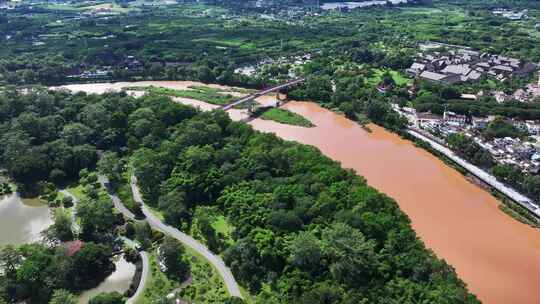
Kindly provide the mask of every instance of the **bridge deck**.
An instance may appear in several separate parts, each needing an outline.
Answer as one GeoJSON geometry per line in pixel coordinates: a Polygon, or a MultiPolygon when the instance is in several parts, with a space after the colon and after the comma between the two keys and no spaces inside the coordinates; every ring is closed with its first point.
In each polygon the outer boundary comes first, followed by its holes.
{"type": "Polygon", "coordinates": [[[299,78],[289,82],[279,85],[266,89],[256,92],[241,98],[231,103],[221,107],[219,109],[226,111],[236,106],[241,104],[252,100],[256,98],[267,94],[273,92],[281,90],[281,89],[296,85],[305,81],[305,78],[299,78]]]}

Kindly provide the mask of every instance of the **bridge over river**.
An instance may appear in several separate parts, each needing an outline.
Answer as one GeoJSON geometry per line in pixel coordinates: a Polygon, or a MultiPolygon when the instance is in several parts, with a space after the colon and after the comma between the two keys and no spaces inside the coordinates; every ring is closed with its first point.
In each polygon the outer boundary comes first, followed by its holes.
{"type": "Polygon", "coordinates": [[[219,108],[217,108],[226,111],[236,106],[253,100],[258,97],[287,88],[297,85],[305,81],[305,78],[297,78],[286,83],[271,87],[251,94],[241,98],[219,108]]]}

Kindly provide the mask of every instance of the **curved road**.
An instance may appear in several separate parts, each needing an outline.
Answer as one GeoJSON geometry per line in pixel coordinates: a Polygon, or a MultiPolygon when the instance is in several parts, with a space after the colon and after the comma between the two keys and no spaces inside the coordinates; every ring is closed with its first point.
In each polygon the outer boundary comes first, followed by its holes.
{"type": "Polygon", "coordinates": [[[141,250],[140,254],[142,261],[142,272],[139,284],[136,291],[126,302],[126,304],[134,304],[136,301],[142,294],[146,285],[149,273],[149,257],[147,252],[141,250]]]}
{"type": "MultiPolygon", "coordinates": [[[[119,211],[126,217],[134,221],[138,221],[133,213],[125,207],[119,198],[110,187],[108,178],[103,175],[99,175],[98,179],[100,183],[106,190],[109,196],[113,202],[115,208],[119,211]]],[[[134,304],[143,292],[147,282],[149,273],[149,257],[146,251],[139,252],[142,260],[142,272],[139,284],[136,291],[126,302],[126,304],[134,304]]],[[[132,241],[126,238],[122,238],[127,245],[131,247],[136,248],[136,244],[132,241]]]]}
{"type": "Polygon", "coordinates": [[[105,188],[108,194],[113,202],[115,208],[119,211],[126,217],[132,220],[137,221],[134,214],[128,209],[126,208],[119,198],[114,192],[111,188],[110,186],[108,177],[105,176],[100,174],[98,178],[99,183],[105,188]]]}
{"type": "Polygon", "coordinates": [[[133,175],[130,182],[134,200],[142,204],[142,209],[147,221],[153,228],[171,236],[202,255],[209,263],[213,265],[223,279],[227,289],[231,297],[243,298],[241,294],[240,289],[230,270],[219,256],[213,253],[202,244],[188,235],[173,227],[167,225],[160,221],[155,215],[150,212],[144,203],[138,187],[136,177],[133,175]]]}
{"type": "MultiPolygon", "coordinates": [[[[140,254],[142,261],[142,271],[141,278],[136,291],[127,301],[126,304],[134,304],[143,291],[147,281],[149,273],[149,257],[147,252],[141,250],[140,254]]],[[[108,193],[116,208],[125,216],[134,220],[135,220],[135,216],[123,205],[118,197],[112,191],[108,186],[108,178],[104,176],[99,176],[99,180],[102,186],[106,188],[108,193]]],[[[72,193],[65,189],[59,191],[66,196],[70,197],[73,201],[72,220],[73,229],[79,231],[79,226],[76,222],[76,209],[78,201],[79,201],[72,193]]],[[[123,238],[124,242],[129,246],[136,247],[133,241],[123,238]]]]}

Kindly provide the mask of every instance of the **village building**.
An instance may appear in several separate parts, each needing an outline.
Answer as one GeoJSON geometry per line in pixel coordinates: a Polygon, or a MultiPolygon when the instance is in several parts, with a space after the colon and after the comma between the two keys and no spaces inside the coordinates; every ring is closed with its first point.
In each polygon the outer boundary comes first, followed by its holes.
{"type": "Polygon", "coordinates": [[[66,254],[71,257],[81,250],[81,249],[84,244],[84,242],[80,240],[75,240],[73,241],[69,241],[62,244],[66,251],[66,254]]]}
{"type": "Polygon", "coordinates": [[[518,59],[475,51],[470,48],[439,43],[430,42],[420,44],[420,52],[412,65],[406,71],[408,75],[425,80],[444,84],[448,85],[460,82],[474,82],[480,80],[483,76],[495,78],[500,81],[505,81],[511,77],[523,77],[537,70],[537,65],[532,63],[525,63],[518,59]]]}
{"type": "Polygon", "coordinates": [[[514,21],[521,20],[527,17],[528,10],[516,11],[510,10],[508,9],[498,8],[491,11],[494,16],[499,16],[514,21]]]}
{"type": "Polygon", "coordinates": [[[473,117],[472,120],[472,125],[474,129],[481,130],[486,129],[490,121],[488,118],[481,118],[473,117]]]}
{"type": "Polygon", "coordinates": [[[525,125],[528,133],[532,135],[540,135],[540,122],[529,120],[525,122],[525,125]]]}
{"type": "Polygon", "coordinates": [[[441,123],[443,119],[443,117],[439,115],[437,115],[430,113],[416,113],[416,120],[418,124],[419,128],[420,127],[431,129],[437,128],[441,123]]]}
{"type": "Polygon", "coordinates": [[[464,115],[459,115],[453,112],[447,111],[446,110],[443,114],[443,121],[448,124],[456,126],[461,126],[465,125],[467,121],[467,117],[464,115]]]}
{"type": "Polygon", "coordinates": [[[420,74],[421,79],[433,82],[444,84],[452,84],[457,83],[461,81],[461,79],[459,75],[447,75],[439,73],[427,71],[425,71],[420,74]]]}

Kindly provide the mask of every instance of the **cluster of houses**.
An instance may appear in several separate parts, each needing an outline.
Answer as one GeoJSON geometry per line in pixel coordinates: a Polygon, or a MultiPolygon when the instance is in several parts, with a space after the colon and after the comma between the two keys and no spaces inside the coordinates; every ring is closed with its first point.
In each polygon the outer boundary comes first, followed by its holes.
{"type": "Polygon", "coordinates": [[[489,94],[493,96],[498,103],[503,103],[511,101],[525,102],[531,102],[540,99],[540,78],[537,84],[529,84],[523,88],[518,89],[512,94],[508,94],[502,91],[494,91],[489,94]]]}
{"type": "MultiPolygon", "coordinates": [[[[538,173],[540,166],[540,145],[535,145],[531,143],[522,141],[518,138],[497,138],[490,140],[485,139],[478,133],[486,128],[495,117],[491,116],[486,118],[469,118],[464,115],[459,115],[445,110],[443,116],[428,113],[416,113],[414,109],[406,108],[404,110],[409,118],[415,117],[417,126],[440,138],[456,133],[462,133],[471,138],[484,149],[490,153],[493,158],[499,163],[504,164],[510,164],[519,167],[523,172],[538,173]]],[[[511,123],[516,127],[532,136],[540,136],[540,122],[536,121],[520,121],[516,120],[511,123]]]]}
{"type": "MultiPolygon", "coordinates": [[[[264,59],[253,65],[242,66],[235,69],[234,73],[247,76],[254,76],[262,72],[264,67],[270,65],[274,64],[281,65],[290,65],[291,67],[288,72],[288,77],[292,79],[298,77],[296,74],[295,67],[299,67],[312,60],[313,56],[312,53],[306,53],[306,54],[289,57],[281,57],[277,59],[268,58],[264,59]]],[[[315,50],[314,53],[320,53],[320,50],[315,50]]]]}
{"type": "Polygon", "coordinates": [[[115,69],[125,70],[132,72],[139,72],[143,70],[143,64],[134,56],[130,56],[128,55],[115,66],[102,66],[94,68],[85,64],[78,65],[73,67],[66,71],[67,78],[78,79],[93,79],[110,77],[113,73],[115,69]]]}
{"type": "Polygon", "coordinates": [[[540,168],[540,148],[530,143],[524,142],[518,138],[512,138],[508,137],[502,138],[496,138],[490,141],[484,140],[479,137],[474,137],[474,141],[481,146],[484,150],[488,151],[497,162],[501,164],[507,164],[515,166],[521,169],[522,171],[530,173],[538,173],[540,168]]]}
{"type": "Polygon", "coordinates": [[[499,55],[478,52],[467,47],[444,44],[440,43],[428,42],[420,45],[420,52],[412,65],[405,71],[412,77],[418,77],[424,80],[449,85],[457,83],[470,82],[474,82],[479,80],[484,77],[489,77],[500,81],[504,81],[512,77],[520,77],[528,75],[538,69],[537,65],[533,63],[526,63],[519,59],[511,58],[499,55]]]}
{"type": "Polygon", "coordinates": [[[82,79],[89,79],[104,78],[109,76],[112,75],[113,70],[111,66],[104,66],[97,69],[81,70],[77,68],[71,70],[74,71],[80,71],[80,73],[72,73],[68,75],[67,74],[67,78],[82,79]]]}
{"type": "Polygon", "coordinates": [[[516,21],[517,20],[521,20],[527,18],[527,14],[528,12],[527,10],[517,11],[501,8],[497,8],[492,10],[492,14],[495,16],[499,16],[507,19],[516,21]]]}

